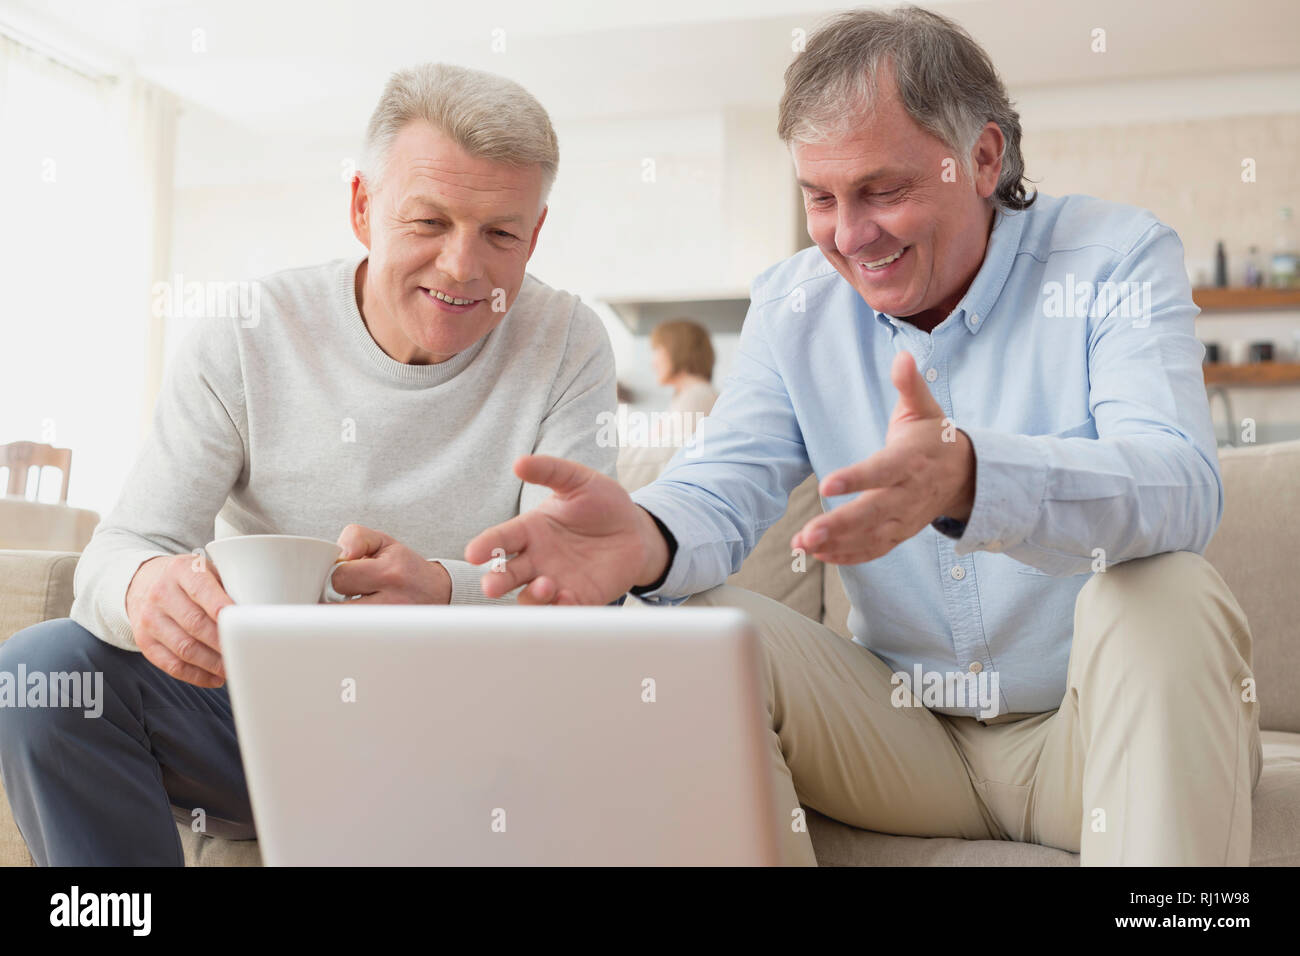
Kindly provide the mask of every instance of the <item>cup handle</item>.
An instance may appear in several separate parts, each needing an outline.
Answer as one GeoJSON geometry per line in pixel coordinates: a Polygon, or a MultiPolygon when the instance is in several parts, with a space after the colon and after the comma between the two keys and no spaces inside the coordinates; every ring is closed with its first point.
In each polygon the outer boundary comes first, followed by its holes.
{"type": "Polygon", "coordinates": [[[349,597],[341,594],[334,589],[332,585],[333,574],[343,559],[338,559],[331,568],[330,572],[325,581],[322,590],[320,601],[324,603],[343,603],[349,601],[349,597]]]}

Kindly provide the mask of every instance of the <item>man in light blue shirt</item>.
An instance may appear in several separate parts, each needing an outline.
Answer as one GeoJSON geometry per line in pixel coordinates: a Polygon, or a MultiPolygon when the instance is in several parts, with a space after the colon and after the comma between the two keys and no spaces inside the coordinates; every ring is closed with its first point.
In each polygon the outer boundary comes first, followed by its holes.
{"type": "MultiPolygon", "coordinates": [[[[757,278],[735,365],[719,402],[701,425],[694,457],[679,455],[657,482],[631,496],[673,530],[678,546],[667,579],[646,597],[692,595],[725,579],[785,510],[788,492],[812,472],[831,481],[884,446],[898,392],[890,378],[897,357],[921,402],[934,401],[930,419],[949,419],[974,448],[976,496],[963,534],[955,540],[929,528],[875,558],[867,540],[845,543],[863,552],[837,562],[853,606],[848,630],[896,670],[967,670],[974,662],[1002,673],[1000,711],[1031,713],[1056,708],[1063,695],[1074,599],[1094,568],[1166,551],[1203,551],[1221,516],[1221,484],[1193,322],[1195,316],[1177,235],[1143,211],[1079,196],[1056,199],[1040,195],[1026,211],[998,211],[980,270],[955,308],[931,333],[872,308],[813,247],[757,278]],[[1153,308],[1134,320],[1084,307],[1061,317],[1046,317],[1044,289],[1071,281],[1148,282],[1153,308]],[[702,488],[732,506],[701,508],[702,488]]],[[[835,516],[830,513],[801,532],[810,553],[829,548],[810,541],[835,516]]],[[[828,513],[848,506],[857,491],[824,496],[828,513]]],[[[943,711],[976,714],[974,706],[943,711]]]]}
{"type": "Polygon", "coordinates": [[[528,584],[522,602],[605,603],[627,590],[649,604],[738,604],[760,624],[780,797],[794,817],[787,858],[808,862],[798,802],[853,825],[890,833],[1023,840],[1080,852],[1084,863],[1247,864],[1250,854],[1250,795],[1259,774],[1259,736],[1246,619],[1217,573],[1200,557],[1222,514],[1222,488],[1180,240],[1149,212],[1088,197],[1026,196],[1018,119],[985,53],[955,23],[916,8],[846,13],[817,32],[787,72],[779,131],[791,148],[815,245],[758,276],[734,367],[716,407],[658,480],[628,497],[609,480],[559,459],[522,458],[516,473],[556,491],[535,513],[492,528],[469,545],[466,560],[484,562],[498,546],[512,557],[505,572],[484,576],[485,594],[528,584]],[[839,565],[851,606],[852,645],[776,603],[721,585],[786,509],[789,492],[815,472],[826,509],[791,540],[793,553],[839,565]]]}

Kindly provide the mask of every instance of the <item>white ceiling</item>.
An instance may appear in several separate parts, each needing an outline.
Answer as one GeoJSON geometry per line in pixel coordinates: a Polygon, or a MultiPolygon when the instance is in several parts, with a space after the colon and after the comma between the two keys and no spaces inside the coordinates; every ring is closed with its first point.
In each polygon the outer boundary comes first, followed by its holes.
{"type": "MultiPolygon", "coordinates": [[[[809,30],[833,7],[824,0],[664,0],[618,3],[572,0],[476,0],[458,5],[420,0],[79,0],[0,0],[0,22],[17,22],[31,31],[44,32],[114,70],[131,63],[140,74],[243,127],[309,137],[363,125],[389,71],[428,60],[447,60],[511,75],[533,91],[557,120],[619,115],[707,110],[738,105],[771,107],[780,96],[782,73],[791,56],[791,30],[809,30]],[[505,52],[492,52],[493,30],[504,30],[505,52]],[[194,30],[203,30],[206,52],[192,50],[194,30]]],[[[927,6],[955,17],[985,46],[1013,91],[1144,78],[1300,67],[1300,3],[1295,0],[933,0],[927,6]],[[1090,31],[1097,26],[1107,30],[1108,52],[1090,52],[1090,31]]]]}

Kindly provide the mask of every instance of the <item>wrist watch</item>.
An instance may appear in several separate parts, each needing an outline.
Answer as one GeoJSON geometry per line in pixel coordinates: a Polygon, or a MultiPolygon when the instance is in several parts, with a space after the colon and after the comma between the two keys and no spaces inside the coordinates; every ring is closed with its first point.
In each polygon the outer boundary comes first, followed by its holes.
{"type": "Polygon", "coordinates": [[[931,526],[940,533],[952,539],[959,539],[963,536],[966,526],[966,522],[944,516],[940,516],[931,522],[931,526]]]}

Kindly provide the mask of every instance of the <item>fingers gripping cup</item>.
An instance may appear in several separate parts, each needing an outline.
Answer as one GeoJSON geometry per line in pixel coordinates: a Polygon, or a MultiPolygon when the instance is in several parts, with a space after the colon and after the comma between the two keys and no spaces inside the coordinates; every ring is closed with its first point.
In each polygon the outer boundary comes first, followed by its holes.
{"type": "Polygon", "coordinates": [[[270,534],[233,536],[212,541],[205,548],[208,558],[220,577],[225,590],[236,604],[313,604],[341,599],[330,585],[334,569],[342,554],[341,548],[333,542],[302,536],[270,534]]]}

